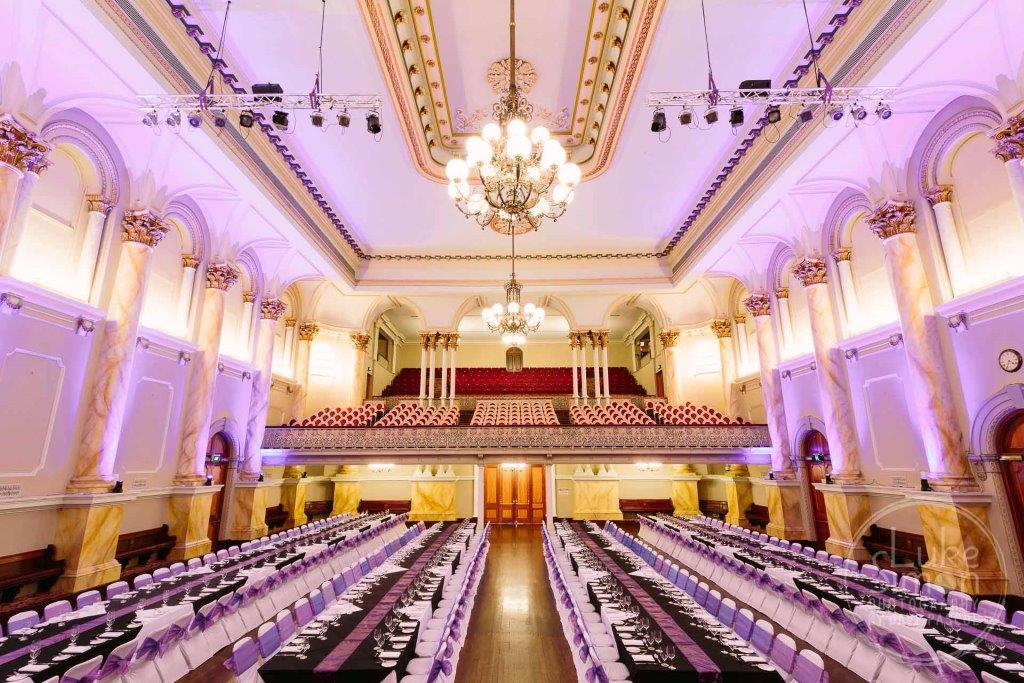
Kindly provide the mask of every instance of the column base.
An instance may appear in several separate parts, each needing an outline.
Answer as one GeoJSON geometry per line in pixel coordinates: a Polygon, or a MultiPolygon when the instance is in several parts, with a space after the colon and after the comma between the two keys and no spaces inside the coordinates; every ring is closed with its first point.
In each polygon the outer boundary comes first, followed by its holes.
{"type": "Polygon", "coordinates": [[[929,559],[922,568],[923,580],[952,589],[972,594],[1003,595],[1007,589],[1007,581],[1002,569],[1004,563],[998,542],[991,531],[988,515],[988,510],[991,500],[988,495],[944,493],[922,493],[915,496],[922,525],[929,559]]]}
{"type": "Polygon", "coordinates": [[[823,493],[829,529],[829,537],[825,541],[825,548],[829,553],[856,560],[862,563],[870,559],[869,552],[863,547],[862,536],[868,530],[869,520],[871,516],[869,498],[861,486],[816,484],[815,488],[823,493]]]}
{"type": "Polygon", "coordinates": [[[332,515],[349,514],[357,514],[360,501],[360,486],[358,481],[342,477],[335,477],[331,479],[334,483],[332,515]]]}
{"type": "Polygon", "coordinates": [[[123,507],[121,503],[111,501],[109,496],[82,496],[82,500],[66,505],[59,512],[55,541],[56,557],[65,561],[65,570],[55,583],[54,591],[60,593],[73,593],[117,580],[121,573],[121,565],[115,558],[116,547],[123,517],[123,507]]]}
{"type": "Polygon", "coordinates": [[[766,489],[769,520],[765,531],[770,535],[789,540],[802,540],[808,538],[803,526],[800,483],[794,480],[782,480],[776,479],[762,482],[766,489]]]}
{"type": "Polygon", "coordinates": [[[725,519],[726,523],[742,526],[749,526],[746,516],[746,512],[753,504],[752,485],[747,477],[734,477],[726,483],[726,495],[728,510],[725,519]]]}
{"type": "Polygon", "coordinates": [[[75,477],[70,480],[66,489],[67,493],[78,494],[98,494],[111,493],[116,483],[115,479],[96,476],[85,476],[83,477],[75,477]]]}
{"type": "Polygon", "coordinates": [[[170,534],[176,537],[176,543],[167,557],[173,561],[182,561],[201,556],[211,551],[213,540],[208,537],[212,498],[215,493],[224,487],[218,486],[190,487],[180,486],[171,494],[169,502],[170,522],[170,534]]]}
{"type": "Polygon", "coordinates": [[[444,481],[423,481],[414,479],[411,483],[410,508],[409,519],[415,521],[449,521],[456,518],[455,494],[455,479],[444,481]]]}
{"type": "Polygon", "coordinates": [[[699,516],[701,512],[699,506],[699,500],[698,483],[701,478],[699,474],[674,476],[672,482],[672,491],[671,498],[676,516],[699,516]]]}
{"type": "Polygon", "coordinates": [[[618,479],[590,481],[583,479],[576,479],[574,483],[575,494],[573,515],[573,519],[584,520],[619,520],[623,518],[619,502],[619,483],[618,479]]]}
{"type": "Polygon", "coordinates": [[[190,488],[202,486],[205,482],[205,477],[194,474],[188,475],[177,475],[173,478],[172,483],[175,487],[186,487],[190,488]]]}
{"type": "Polygon", "coordinates": [[[307,481],[300,479],[286,479],[281,486],[281,503],[287,515],[285,526],[291,528],[305,524],[308,520],[305,510],[307,481]]]}
{"type": "Polygon", "coordinates": [[[262,482],[237,482],[233,488],[233,493],[230,503],[232,507],[232,525],[228,532],[228,537],[233,540],[253,540],[267,535],[268,528],[265,522],[268,490],[277,484],[262,482]]]}

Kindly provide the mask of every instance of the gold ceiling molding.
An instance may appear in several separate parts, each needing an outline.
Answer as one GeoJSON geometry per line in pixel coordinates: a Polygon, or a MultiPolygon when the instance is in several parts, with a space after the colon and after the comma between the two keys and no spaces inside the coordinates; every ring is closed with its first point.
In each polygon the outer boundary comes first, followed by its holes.
{"type": "MultiPolygon", "coordinates": [[[[666,0],[592,0],[574,101],[558,112],[538,107],[538,118],[547,124],[564,124],[552,130],[572,159],[581,166],[584,180],[598,176],[607,169],[619,138],[666,0]]],[[[475,128],[481,121],[481,112],[453,109],[446,90],[444,72],[429,0],[360,0],[359,6],[413,160],[418,172],[433,180],[445,183],[444,166],[453,155],[462,155],[464,138],[475,131],[460,130],[459,125],[475,128]]],[[[504,74],[481,74],[493,88],[493,80],[507,77],[508,59],[498,61],[504,74]]]]}
{"type": "MultiPolygon", "coordinates": [[[[495,95],[501,95],[507,92],[509,88],[511,71],[508,58],[503,58],[492,63],[487,72],[486,81],[495,95]]],[[[529,94],[537,81],[538,75],[532,63],[527,60],[516,58],[516,81],[518,90],[524,94],[529,94]]]]}

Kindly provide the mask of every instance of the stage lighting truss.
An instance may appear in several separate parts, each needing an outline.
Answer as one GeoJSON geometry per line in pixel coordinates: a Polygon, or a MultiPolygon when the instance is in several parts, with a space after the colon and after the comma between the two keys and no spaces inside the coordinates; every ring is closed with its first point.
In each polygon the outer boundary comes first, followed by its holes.
{"type": "Polygon", "coordinates": [[[893,87],[824,87],[820,88],[796,88],[774,89],[661,91],[648,93],[645,105],[654,110],[676,108],[698,111],[720,107],[724,110],[747,105],[767,107],[785,107],[789,106],[806,108],[821,105],[848,108],[860,106],[873,111],[884,105],[892,106],[897,88],[893,87]]]}
{"type": "Polygon", "coordinates": [[[356,110],[365,110],[369,113],[380,113],[383,103],[382,98],[378,95],[353,94],[349,95],[313,94],[243,94],[229,93],[219,94],[202,93],[198,94],[173,94],[143,95],[138,97],[139,106],[148,116],[150,112],[156,112],[161,121],[173,112],[187,112],[210,111],[215,115],[231,111],[243,112],[250,111],[263,113],[267,119],[274,111],[345,112],[356,110]]]}

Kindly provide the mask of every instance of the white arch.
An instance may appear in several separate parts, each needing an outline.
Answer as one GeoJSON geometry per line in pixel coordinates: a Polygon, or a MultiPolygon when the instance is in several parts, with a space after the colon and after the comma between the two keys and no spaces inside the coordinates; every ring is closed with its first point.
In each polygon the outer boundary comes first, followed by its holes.
{"type": "Polygon", "coordinates": [[[994,455],[998,454],[998,445],[996,441],[997,430],[1008,415],[1020,410],[1024,410],[1024,383],[1013,383],[1005,386],[999,391],[991,395],[979,408],[972,422],[970,434],[970,453],[975,456],[994,455]]]}

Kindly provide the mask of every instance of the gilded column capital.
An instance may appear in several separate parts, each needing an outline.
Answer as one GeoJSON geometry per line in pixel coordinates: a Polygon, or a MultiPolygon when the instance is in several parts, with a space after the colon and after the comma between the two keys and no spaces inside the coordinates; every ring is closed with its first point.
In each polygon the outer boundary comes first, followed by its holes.
{"type": "Polygon", "coordinates": [[[0,163],[5,163],[23,172],[40,173],[49,166],[48,155],[52,148],[49,144],[41,140],[37,135],[26,128],[9,116],[2,116],[0,120],[0,163]]]}
{"type": "Polygon", "coordinates": [[[316,337],[320,330],[316,322],[302,322],[298,328],[298,337],[299,341],[304,341],[311,342],[316,337]]]}
{"type": "Polygon", "coordinates": [[[915,223],[916,211],[912,204],[902,201],[889,201],[878,207],[868,218],[868,224],[873,233],[881,239],[885,240],[900,234],[914,233],[916,229],[915,223]]]}
{"type": "Polygon", "coordinates": [[[240,276],[239,270],[230,264],[224,263],[215,263],[208,266],[206,274],[206,284],[207,288],[227,291],[237,282],[240,276]]]}
{"type": "Polygon", "coordinates": [[[672,348],[678,339],[679,335],[679,331],[664,330],[659,334],[659,338],[661,341],[664,348],[672,348]]]}
{"type": "Polygon", "coordinates": [[[569,331],[569,344],[571,349],[578,349],[581,345],[579,335],[579,333],[574,331],[569,331]]]}
{"type": "Polygon", "coordinates": [[[720,339],[732,337],[732,327],[728,319],[724,318],[711,320],[710,328],[715,335],[720,339]]]}
{"type": "Polygon", "coordinates": [[[798,261],[793,268],[793,275],[806,287],[818,284],[825,284],[827,281],[827,273],[825,261],[823,259],[811,257],[805,257],[798,261]]]}
{"type": "Polygon", "coordinates": [[[287,308],[285,302],[278,298],[269,298],[261,301],[260,308],[260,318],[277,321],[287,308]]]}
{"type": "Polygon", "coordinates": [[[852,257],[852,248],[848,247],[841,247],[832,252],[832,258],[837,264],[844,261],[851,261],[852,257]]]}
{"type": "Polygon", "coordinates": [[[85,197],[86,201],[87,211],[93,213],[107,214],[113,206],[100,195],[88,194],[85,197]]]}
{"type": "Polygon", "coordinates": [[[424,350],[429,350],[432,345],[431,338],[431,334],[427,332],[419,332],[421,347],[424,350]]]}
{"type": "Polygon", "coordinates": [[[295,327],[297,323],[297,319],[292,317],[289,317],[285,319],[285,326],[288,327],[294,328],[295,327]]]}
{"type": "Polygon", "coordinates": [[[789,287],[780,287],[775,290],[775,295],[777,299],[788,299],[790,294],[789,287]]]}
{"type": "Polygon", "coordinates": [[[254,303],[256,295],[253,291],[249,290],[243,291],[243,303],[254,303]]]}
{"type": "Polygon", "coordinates": [[[733,316],[734,322],[738,325],[745,324],[746,319],[746,315],[741,313],[733,316]]]}
{"type": "Polygon", "coordinates": [[[354,347],[358,351],[364,351],[367,349],[370,338],[369,334],[362,332],[358,332],[350,334],[350,340],[354,347]]]}
{"type": "Polygon", "coordinates": [[[938,204],[952,202],[953,187],[949,185],[943,185],[929,190],[926,195],[926,198],[930,205],[934,207],[938,204]]]}
{"type": "Polygon", "coordinates": [[[751,315],[755,317],[768,316],[771,314],[771,309],[770,298],[764,294],[754,294],[745,299],[743,303],[751,315]]]}
{"type": "Polygon", "coordinates": [[[450,333],[448,336],[448,348],[452,350],[457,350],[459,341],[459,335],[456,333],[450,333]]]}
{"type": "Polygon", "coordinates": [[[184,253],[186,254],[182,254],[181,260],[183,269],[186,268],[196,269],[198,267],[199,261],[197,257],[193,254],[189,253],[184,253]]]}
{"type": "Polygon", "coordinates": [[[601,348],[607,348],[609,344],[610,340],[610,333],[607,331],[602,331],[598,333],[601,348]]]}
{"type": "Polygon", "coordinates": [[[1024,112],[1010,118],[1005,126],[991,133],[990,137],[997,143],[992,153],[1004,162],[1024,159],[1024,112]]]}
{"type": "Polygon", "coordinates": [[[149,210],[126,212],[122,221],[122,242],[134,242],[154,248],[168,232],[168,227],[149,210]]]}

